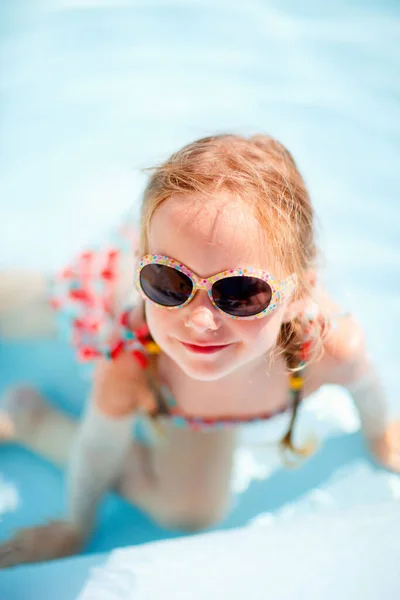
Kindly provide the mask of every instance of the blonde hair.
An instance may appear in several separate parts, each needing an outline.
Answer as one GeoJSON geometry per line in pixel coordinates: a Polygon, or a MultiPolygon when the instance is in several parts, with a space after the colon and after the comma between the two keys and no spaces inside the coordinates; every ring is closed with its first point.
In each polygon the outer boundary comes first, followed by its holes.
{"type": "MultiPolygon", "coordinates": [[[[149,226],[154,213],[160,205],[173,195],[193,194],[211,200],[218,191],[228,191],[232,193],[251,209],[268,236],[276,258],[288,273],[296,273],[298,277],[297,297],[306,297],[311,291],[308,279],[303,275],[308,271],[314,269],[317,256],[315,237],[314,211],[303,179],[289,151],[278,141],[266,135],[257,135],[247,138],[237,135],[226,134],[203,138],[184,147],[159,166],[153,169],[143,197],[140,231],[140,251],[142,255],[149,252],[149,226]]],[[[299,370],[301,363],[301,349],[305,334],[305,327],[310,324],[300,314],[290,323],[282,324],[277,345],[290,371],[299,370]]],[[[291,427],[282,441],[284,446],[295,452],[292,440],[294,418],[291,427]]],[[[318,350],[320,335],[314,334],[313,357],[318,350]]],[[[294,404],[294,417],[297,412],[297,403],[294,404]]]]}

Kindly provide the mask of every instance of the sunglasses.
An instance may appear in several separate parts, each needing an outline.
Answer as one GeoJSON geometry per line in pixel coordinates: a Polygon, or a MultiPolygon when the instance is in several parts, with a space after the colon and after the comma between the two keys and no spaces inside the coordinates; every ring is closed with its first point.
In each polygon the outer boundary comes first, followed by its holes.
{"type": "Polygon", "coordinates": [[[183,308],[192,300],[198,289],[206,290],[213,307],[235,319],[254,319],[261,318],[271,313],[286,299],[294,292],[296,285],[296,276],[292,275],[281,281],[276,280],[264,270],[250,268],[236,269],[229,269],[207,278],[200,277],[181,263],[167,256],[151,254],[142,257],[138,262],[136,284],[143,298],[158,306],[169,309],[183,308]]]}

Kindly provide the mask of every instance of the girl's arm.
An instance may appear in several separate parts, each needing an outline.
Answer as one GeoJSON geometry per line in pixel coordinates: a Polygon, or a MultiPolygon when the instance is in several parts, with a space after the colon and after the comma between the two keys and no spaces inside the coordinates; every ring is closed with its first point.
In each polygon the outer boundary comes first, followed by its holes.
{"type": "MultiPolygon", "coordinates": [[[[370,448],[380,462],[390,469],[400,472],[400,421],[390,421],[389,406],[384,388],[372,360],[367,351],[363,330],[351,314],[334,318],[332,329],[327,333],[324,344],[324,357],[322,361],[325,382],[341,385],[347,389],[351,396],[358,411],[363,432],[370,448]]],[[[336,309],[333,314],[340,314],[336,309]]]]}
{"type": "Polygon", "coordinates": [[[388,404],[384,390],[372,360],[368,354],[362,329],[352,315],[334,317],[331,330],[327,333],[324,343],[325,354],[324,359],[328,382],[341,385],[347,389],[351,395],[360,417],[362,429],[369,440],[375,439],[383,434],[388,424],[388,404]]]}
{"type": "Polygon", "coordinates": [[[148,384],[145,372],[129,355],[122,355],[115,361],[110,362],[102,361],[98,366],[95,373],[92,396],[84,416],[73,448],[69,472],[69,517],[74,525],[87,537],[93,528],[96,508],[99,501],[106,491],[113,487],[121,476],[132,439],[132,429],[135,411],[139,407],[151,408],[154,404],[154,399],[148,384]]]}
{"type": "Polygon", "coordinates": [[[94,527],[97,508],[104,494],[114,486],[121,475],[128,452],[132,436],[133,412],[118,416],[111,416],[106,414],[99,408],[97,399],[94,395],[90,400],[80,425],[78,433],[73,445],[68,471],[68,477],[67,520],[72,523],[84,540],[91,534],[94,527]]]}

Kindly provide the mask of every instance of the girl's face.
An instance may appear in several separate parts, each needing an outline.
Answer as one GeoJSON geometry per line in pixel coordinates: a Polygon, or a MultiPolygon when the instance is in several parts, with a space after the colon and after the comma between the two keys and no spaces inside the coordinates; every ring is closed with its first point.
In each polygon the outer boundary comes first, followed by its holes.
{"type": "MultiPolygon", "coordinates": [[[[166,255],[179,261],[201,277],[208,277],[230,268],[251,267],[265,269],[278,279],[284,278],[289,273],[284,273],[268,251],[268,240],[256,218],[244,206],[242,202],[229,193],[221,193],[211,202],[184,196],[172,197],[157,209],[151,221],[149,235],[149,253],[166,255]]],[[[191,302],[182,309],[170,310],[146,302],[146,317],[151,334],[164,352],[189,376],[198,380],[216,380],[232,372],[264,359],[274,349],[284,315],[285,304],[264,318],[255,320],[235,320],[215,309],[204,290],[199,290],[191,302]]]]}

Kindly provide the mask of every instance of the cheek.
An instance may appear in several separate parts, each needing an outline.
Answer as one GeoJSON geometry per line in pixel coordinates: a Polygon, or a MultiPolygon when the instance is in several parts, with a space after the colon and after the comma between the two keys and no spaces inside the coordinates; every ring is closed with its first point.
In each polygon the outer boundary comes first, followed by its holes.
{"type": "Polygon", "coordinates": [[[171,311],[159,308],[149,303],[145,303],[145,311],[146,321],[153,339],[162,347],[163,347],[170,331],[174,329],[174,324],[177,318],[177,313],[180,311],[171,311]]]}
{"type": "Polygon", "coordinates": [[[159,309],[151,304],[146,302],[145,307],[145,311],[146,321],[152,335],[155,340],[161,332],[162,334],[163,328],[165,325],[165,320],[161,314],[159,309]]]}
{"type": "Polygon", "coordinates": [[[282,317],[279,310],[273,313],[273,314],[262,319],[246,322],[237,322],[238,329],[238,333],[243,342],[248,346],[254,346],[259,347],[265,350],[269,349],[276,344],[282,322],[282,317]]]}

